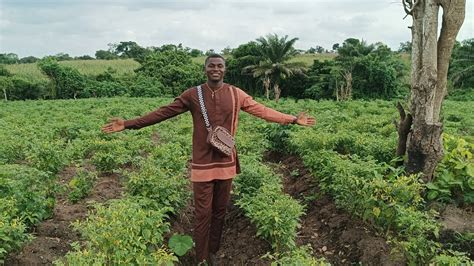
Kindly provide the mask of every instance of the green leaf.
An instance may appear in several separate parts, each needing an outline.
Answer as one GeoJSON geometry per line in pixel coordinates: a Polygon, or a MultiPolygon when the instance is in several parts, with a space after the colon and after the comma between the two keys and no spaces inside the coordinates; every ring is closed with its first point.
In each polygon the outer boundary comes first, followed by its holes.
{"type": "Polygon", "coordinates": [[[168,242],[169,247],[175,254],[179,256],[183,256],[185,254],[191,249],[193,245],[193,241],[191,237],[187,235],[174,234],[169,240],[169,244],[168,242]]]}
{"type": "Polygon", "coordinates": [[[438,191],[434,190],[432,190],[428,192],[427,197],[430,200],[432,200],[438,197],[439,194],[438,191]]]}
{"type": "Polygon", "coordinates": [[[467,164],[466,168],[466,172],[469,177],[474,178],[474,163],[470,163],[468,164],[467,164]]]}
{"type": "Polygon", "coordinates": [[[373,213],[376,217],[380,217],[379,216],[381,212],[380,208],[376,207],[374,207],[373,209],[373,213]]]}
{"type": "Polygon", "coordinates": [[[142,233],[143,237],[147,240],[149,239],[151,235],[151,231],[148,229],[144,229],[142,233]]]}
{"type": "Polygon", "coordinates": [[[469,177],[468,181],[467,182],[468,185],[470,189],[474,190],[474,177],[469,177]]]}
{"type": "Polygon", "coordinates": [[[427,182],[426,187],[431,190],[435,190],[439,189],[438,186],[431,182],[432,183],[428,183],[427,182]]]}

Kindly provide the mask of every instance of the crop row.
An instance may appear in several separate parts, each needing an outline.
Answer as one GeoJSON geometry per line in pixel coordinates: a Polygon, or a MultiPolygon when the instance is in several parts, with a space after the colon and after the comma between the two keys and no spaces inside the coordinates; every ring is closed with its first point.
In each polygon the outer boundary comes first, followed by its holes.
{"type": "MultiPolygon", "coordinates": [[[[405,255],[410,262],[420,264],[432,262],[447,263],[464,263],[470,260],[462,254],[444,247],[438,242],[440,226],[436,218],[436,211],[429,209],[424,198],[426,186],[420,182],[418,176],[404,174],[403,168],[396,166],[399,159],[395,158],[396,138],[395,128],[392,121],[396,116],[394,108],[391,115],[386,115],[391,107],[388,102],[370,103],[368,109],[352,103],[342,104],[330,111],[325,108],[326,102],[309,109],[311,114],[320,119],[320,125],[311,129],[303,129],[283,127],[275,127],[268,130],[267,136],[270,140],[272,148],[298,155],[303,158],[304,164],[309,168],[322,190],[333,197],[337,205],[362,218],[378,226],[405,255]]],[[[456,162],[467,171],[469,162],[461,160],[462,155],[451,161],[456,162]]],[[[462,133],[464,129],[458,131],[454,128],[449,127],[450,132],[462,133]]],[[[469,193],[468,184],[464,183],[464,193],[469,193]]],[[[464,155],[469,148],[458,145],[459,150],[464,147],[464,155]]],[[[449,114],[453,117],[458,116],[462,118],[459,114],[449,114]]],[[[448,156],[453,153],[448,149],[448,156]]],[[[290,104],[287,109],[294,108],[290,104]]]]}

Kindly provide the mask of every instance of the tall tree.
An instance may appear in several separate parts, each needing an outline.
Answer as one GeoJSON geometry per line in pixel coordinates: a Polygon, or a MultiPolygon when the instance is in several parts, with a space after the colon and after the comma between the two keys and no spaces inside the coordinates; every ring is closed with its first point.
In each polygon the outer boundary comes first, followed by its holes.
{"type": "Polygon", "coordinates": [[[299,38],[294,38],[289,40],[287,35],[281,38],[276,34],[270,34],[265,37],[267,38],[262,37],[258,38],[259,48],[261,60],[257,65],[251,65],[245,68],[252,72],[254,77],[263,77],[263,81],[267,76],[273,85],[275,100],[278,102],[281,93],[281,89],[280,85],[282,80],[297,73],[303,73],[305,66],[302,62],[289,62],[289,60],[295,56],[297,52],[293,45],[299,38]]]}
{"type": "MultiPolygon", "coordinates": [[[[442,130],[442,124],[440,120],[441,105],[446,94],[447,77],[449,62],[456,37],[464,21],[465,13],[465,0],[401,0],[406,13],[412,16],[413,24],[410,28],[412,33],[411,74],[411,88],[410,111],[412,119],[412,128],[408,136],[400,136],[400,142],[407,138],[407,147],[408,159],[406,165],[408,173],[423,173],[424,181],[431,181],[435,168],[443,155],[443,149],[441,136],[442,130]],[[438,39],[438,14],[441,7],[443,11],[441,29],[438,39]]],[[[403,155],[405,151],[401,150],[399,155],[403,155]]]]}

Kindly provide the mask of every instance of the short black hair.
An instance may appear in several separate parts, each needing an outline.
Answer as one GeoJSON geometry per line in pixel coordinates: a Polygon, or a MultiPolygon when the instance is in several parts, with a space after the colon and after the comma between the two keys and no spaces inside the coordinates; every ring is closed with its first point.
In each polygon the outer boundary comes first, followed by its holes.
{"type": "Polygon", "coordinates": [[[225,59],[222,55],[218,54],[211,54],[207,56],[204,63],[204,68],[207,64],[209,59],[214,58],[221,58],[224,62],[225,64],[225,59]]]}

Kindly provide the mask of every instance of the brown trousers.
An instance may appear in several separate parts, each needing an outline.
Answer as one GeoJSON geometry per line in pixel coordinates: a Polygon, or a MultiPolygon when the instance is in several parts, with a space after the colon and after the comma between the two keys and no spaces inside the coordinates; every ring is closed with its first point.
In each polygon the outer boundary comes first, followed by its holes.
{"type": "Polygon", "coordinates": [[[198,262],[209,261],[209,253],[216,253],[219,248],[227,205],[229,201],[232,184],[232,179],[226,180],[215,180],[207,182],[193,182],[194,201],[195,209],[195,219],[194,236],[196,255],[198,262]]]}

